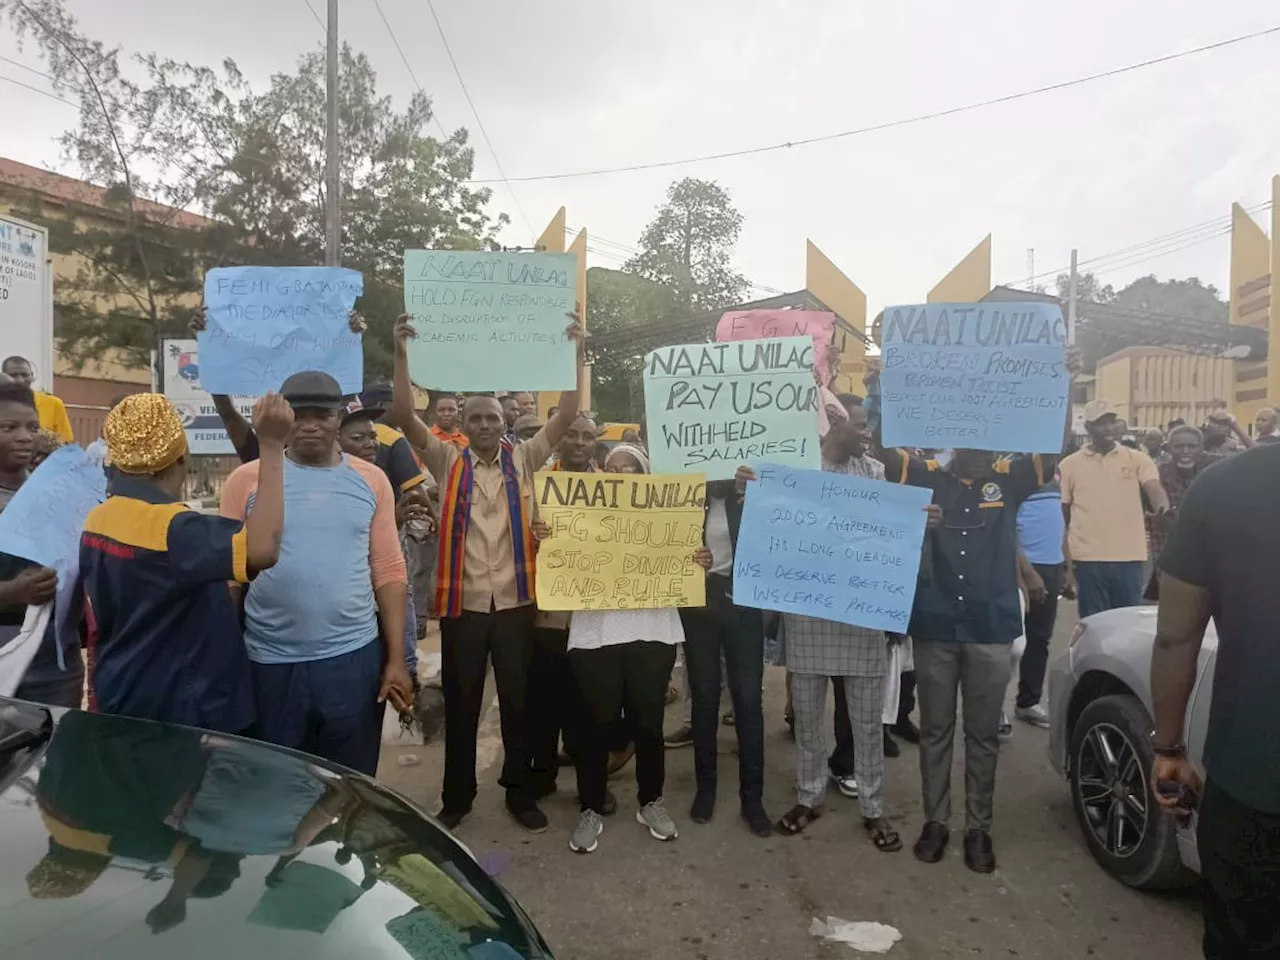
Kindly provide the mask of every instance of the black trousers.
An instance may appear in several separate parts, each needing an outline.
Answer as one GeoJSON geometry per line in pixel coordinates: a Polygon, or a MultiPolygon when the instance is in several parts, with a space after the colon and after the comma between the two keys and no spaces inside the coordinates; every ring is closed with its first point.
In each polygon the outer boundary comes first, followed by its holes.
{"type": "Polygon", "coordinates": [[[1197,843],[1201,864],[1204,928],[1203,950],[1206,960],[1246,960],[1250,958],[1280,958],[1280,814],[1263,812],[1247,807],[1209,781],[1205,785],[1198,818],[1197,843]]]}
{"type": "MultiPolygon", "coordinates": [[[[835,748],[827,763],[832,775],[841,778],[855,776],[855,749],[844,684],[832,677],[835,694],[835,748]]],[[[897,723],[901,724],[908,720],[915,705],[916,674],[914,670],[902,671],[897,723]]]]}
{"type": "Polygon", "coordinates": [[[642,806],[662,796],[665,777],[663,734],[665,697],[676,653],[674,644],[637,641],[591,649],[571,649],[567,655],[585,705],[588,721],[581,749],[576,759],[577,784],[581,806],[602,814],[606,797],[608,753],[619,721],[619,712],[624,708],[634,737],[638,800],[642,806]]]}
{"type": "Polygon", "coordinates": [[[1041,700],[1050,644],[1056,620],[1059,596],[1063,578],[1063,564],[1048,565],[1034,564],[1035,569],[1044,582],[1046,594],[1042,602],[1029,604],[1026,612],[1024,625],[1026,640],[1026,647],[1020,665],[1016,707],[1023,708],[1034,706],[1041,700]]]}
{"type": "Polygon", "coordinates": [[[442,682],[445,704],[445,766],[442,796],[444,813],[469,812],[476,793],[476,738],[482,709],[487,666],[491,659],[498,693],[504,760],[499,782],[520,802],[532,802],[532,794],[525,788],[528,780],[528,759],[526,749],[526,690],[533,645],[534,605],[483,614],[465,611],[458,618],[441,618],[442,682]]]}
{"type": "Polygon", "coordinates": [[[739,750],[739,792],[742,803],[760,803],[763,795],[764,763],[764,729],[762,699],[763,665],[763,618],[759,610],[735,606],[729,592],[731,583],[728,577],[708,577],[706,607],[680,609],[685,635],[685,658],[692,698],[691,723],[694,745],[695,776],[699,787],[716,787],[722,650],[734,715],[734,724],[739,750]]]}
{"type": "Polygon", "coordinates": [[[537,776],[554,780],[559,768],[557,757],[562,734],[566,753],[575,758],[581,749],[581,740],[586,723],[585,708],[571,670],[567,654],[568,630],[535,626],[533,633],[533,651],[529,669],[526,697],[527,747],[531,768],[537,776]]]}

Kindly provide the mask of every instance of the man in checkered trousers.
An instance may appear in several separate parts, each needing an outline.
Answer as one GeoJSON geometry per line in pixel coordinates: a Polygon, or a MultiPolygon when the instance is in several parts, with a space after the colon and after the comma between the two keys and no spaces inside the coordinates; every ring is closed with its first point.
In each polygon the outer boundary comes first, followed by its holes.
{"type": "MultiPolygon", "coordinates": [[[[822,814],[828,775],[829,746],[825,734],[825,709],[827,689],[832,681],[843,684],[855,743],[855,771],[864,826],[877,849],[888,853],[902,849],[901,839],[884,815],[883,794],[884,768],[884,739],[882,721],[883,686],[890,663],[885,632],[805,616],[784,613],[781,617],[786,666],[790,677],[794,715],[797,805],[776,824],[782,834],[797,835],[822,814]]],[[[847,420],[835,422],[823,440],[823,470],[884,481],[885,467],[868,454],[867,414],[856,398],[849,398],[847,420]]],[[[745,467],[739,473],[740,478],[751,472],[745,467]]]]}

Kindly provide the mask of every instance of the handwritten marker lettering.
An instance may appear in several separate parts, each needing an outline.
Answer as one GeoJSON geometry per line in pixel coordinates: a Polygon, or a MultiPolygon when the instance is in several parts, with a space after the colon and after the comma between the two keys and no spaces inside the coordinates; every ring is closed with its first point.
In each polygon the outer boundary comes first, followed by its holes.
{"type": "Polygon", "coordinates": [[[807,336],[723,343],[679,345],[661,348],[646,354],[644,372],[645,398],[651,453],[655,469],[664,472],[705,470],[710,480],[731,479],[740,465],[770,461],[791,466],[819,465],[818,428],[819,391],[813,374],[814,344],[807,336]]]}
{"type": "Polygon", "coordinates": [[[349,329],[349,314],[363,290],[363,279],[356,270],[325,267],[236,267],[211,269],[206,275],[204,287],[207,327],[198,337],[200,357],[199,374],[202,387],[210,393],[258,396],[277,389],[290,374],[316,369],[334,376],[345,393],[359,393],[363,386],[363,357],[361,337],[349,329]]]}
{"type": "Polygon", "coordinates": [[[1069,395],[1069,380],[1065,359],[1066,326],[1057,304],[996,302],[975,304],[930,304],[885,309],[881,379],[883,443],[887,446],[960,447],[998,451],[1051,452],[1060,451],[1069,395]]]}
{"type": "Polygon", "coordinates": [[[412,378],[423,387],[445,390],[571,390],[576,384],[576,347],[564,333],[576,300],[578,260],[574,254],[433,251],[411,250],[404,251],[404,310],[412,316],[417,336],[408,346],[412,378]]]}
{"type": "Polygon", "coordinates": [[[694,606],[705,605],[705,573],[693,560],[694,551],[702,545],[706,478],[700,474],[634,476],[555,472],[536,473],[534,483],[539,517],[550,526],[551,535],[540,544],[537,557],[536,591],[540,610],[623,609],[694,606]]]}
{"type": "Polygon", "coordinates": [[[734,567],[734,597],[740,605],[796,613],[877,629],[905,632],[913,603],[926,517],[923,507],[931,500],[930,491],[840,474],[772,466],[758,469],[758,480],[748,485],[734,567]]]}

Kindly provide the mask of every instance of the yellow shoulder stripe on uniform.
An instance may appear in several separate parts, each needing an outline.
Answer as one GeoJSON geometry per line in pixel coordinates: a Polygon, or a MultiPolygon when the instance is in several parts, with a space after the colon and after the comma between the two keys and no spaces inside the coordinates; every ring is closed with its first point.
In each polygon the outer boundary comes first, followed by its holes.
{"type": "Polygon", "coordinates": [[[141,500],[120,496],[113,496],[90,512],[85,523],[85,532],[102,536],[123,544],[155,551],[167,550],[167,534],[173,517],[190,509],[181,503],[154,504],[141,500]]]}
{"type": "Polygon", "coordinates": [[[373,425],[375,435],[379,443],[384,446],[393,446],[398,440],[403,438],[403,434],[394,428],[384,423],[376,422],[373,425]]]}

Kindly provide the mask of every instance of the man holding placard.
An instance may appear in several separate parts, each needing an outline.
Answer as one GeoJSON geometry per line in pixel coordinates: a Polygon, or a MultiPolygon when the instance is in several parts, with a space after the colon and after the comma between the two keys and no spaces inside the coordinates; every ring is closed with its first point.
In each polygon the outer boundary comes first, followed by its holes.
{"type": "MultiPolygon", "coordinates": [[[[493,395],[472,395],[462,404],[462,428],[470,444],[463,450],[436,437],[415,414],[409,363],[409,341],[418,335],[407,314],[397,322],[393,414],[441,487],[437,609],[441,619],[442,678],[446,707],[445,771],[439,820],[452,829],[470,812],[476,791],[476,743],[487,665],[492,656],[502,722],[504,763],[499,782],[507,789],[506,807],[520,824],[533,832],[545,831],[549,822],[537,805],[536,789],[530,777],[526,736],[526,692],[535,618],[535,551],[530,525],[534,517],[533,478],[578,416],[579,389],[584,377],[582,330],[575,313],[570,313],[571,324],[563,334],[578,346],[573,385],[562,394],[557,414],[531,440],[513,445],[507,438],[502,406],[493,395]]],[[[427,372],[437,369],[436,360],[423,355],[421,344],[416,350],[427,372]]],[[[471,386],[497,388],[500,383],[481,381],[471,386]]]]}
{"type": "MultiPolygon", "coordinates": [[[[1027,305],[999,304],[1005,313],[985,313],[969,304],[886,309],[884,408],[884,460],[887,473],[931,490],[940,519],[928,536],[909,629],[913,642],[921,725],[920,756],[925,823],[914,849],[917,859],[934,864],[944,857],[949,839],[950,789],[958,690],[963,690],[966,786],[965,863],[974,872],[990,873],[997,864],[990,833],[1003,701],[1012,667],[1011,644],[1024,631],[1017,578],[1017,509],[1052,474],[1053,460],[1038,453],[997,461],[990,447],[1017,443],[1017,448],[1059,453],[1070,425],[1067,404],[1055,405],[1057,395],[1065,398],[1080,363],[1048,311],[1018,309],[1027,305]],[[945,402],[903,395],[903,391],[932,391],[923,381],[926,376],[947,381],[934,385],[942,392],[964,389],[956,420],[940,416],[936,423],[949,427],[931,441],[936,446],[943,436],[963,438],[981,449],[959,447],[947,466],[909,456],[892,445],[919,439],[916,409],[945,402]],[[912,374],[917,378],[891,390],[887,370],[891,362],[917,370],[930,364],[949,372],[912,374]],[[911,349],[889,346],[898,341],[912,341],[911,349]],[[983,403],[982,395],[1010,401],[983,403]],[[915,349],[926,341],[934,350],[915,349]]],[[[868,358],[868,385],[880,378],[881,360],[868,358]]]]}
{"type": "MultiPolygon", "coordinates": [[[[828,774],[825,710],[827,688],[832,679],[842,684],[855,743],[854,762],[864,828],[879,851],[897,852],[903,842],[883,813],[884,739],[882,722],[883,682],[890,662],[885,631],[848,622],[862,617],[846,615],[844,622],[792,612],[782,612],[782,633],[795,722],[797,804],[776,824],[779,833],[797,835],[822,814],[828,774]]],[[[832,428],[823,441],[823,473],[843,474],[878,481],[885,480],[885,466],[868,454],[867,411],[853,404],[846,409],[847,419],[832,428]]],[[[812,523],[801,509],[794,523],[770,536],[771,544],[780,548],[776,563],[781,571],[789,557],[824,553],[822,541],[808,534],[809,529],[840,527],[842,523],[834,517],[824,525],[815,514],[812,523]]],[[[859,546],[865,524],[844,524],[851,538],[844,557],[873,570],[881,555],[871,546],[859,546]]],[[[837,573],[804,571],[793,558],[787,578],[797,580],[797,589],[813,588],[815,595],[837,580],[837,573]]],[[[747,466],[738,470],[739,482],[755,480],[755,472],[747,466]]],[[[827,496],[843,495],[832,487],[827,496]]]]}

